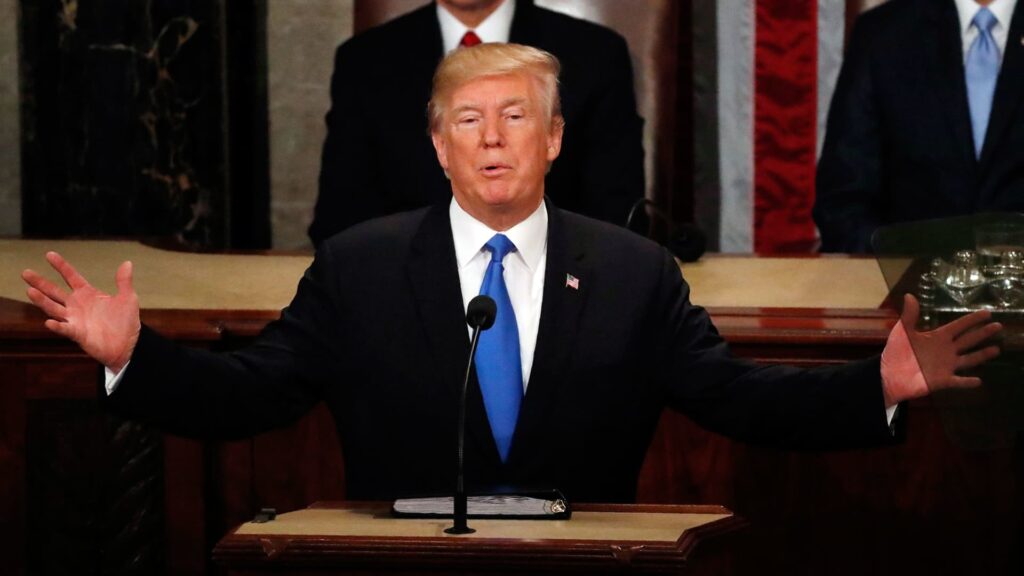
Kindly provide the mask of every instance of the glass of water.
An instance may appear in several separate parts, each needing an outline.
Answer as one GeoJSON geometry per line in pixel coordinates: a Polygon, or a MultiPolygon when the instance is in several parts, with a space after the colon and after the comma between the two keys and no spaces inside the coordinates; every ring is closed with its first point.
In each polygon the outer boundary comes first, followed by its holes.
{"type": "Polygon", "coordinates": [[[976,251],[979,257],[979,263],[984,269],[999,265],[1003,260],[1004,254],[1015,252],[1024,252],[1024,224],[1017,222],[998,222],[979,225],[974,231],[976,251]]]}

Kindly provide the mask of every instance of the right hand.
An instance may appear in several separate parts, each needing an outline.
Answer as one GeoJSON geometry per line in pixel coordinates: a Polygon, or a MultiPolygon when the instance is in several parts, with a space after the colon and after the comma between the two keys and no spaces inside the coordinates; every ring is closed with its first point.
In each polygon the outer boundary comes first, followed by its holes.
{"type": "Polygon", "coordinates": [[[138,339],[141,327],[138,299],[132,285],[132,262],[122,262],[116,273],[117,294],[112,296],[95,288],[58,254],[51,251],[46,254],[47,261],[61,276],[72,291],[68,292],[32,270],[24,270],[21,277],[28,285],[26,292],[29,299],[49,317],[44,323],[48,329],[75,342],[90,356],[117,374],[128,363],[138,339]]]}

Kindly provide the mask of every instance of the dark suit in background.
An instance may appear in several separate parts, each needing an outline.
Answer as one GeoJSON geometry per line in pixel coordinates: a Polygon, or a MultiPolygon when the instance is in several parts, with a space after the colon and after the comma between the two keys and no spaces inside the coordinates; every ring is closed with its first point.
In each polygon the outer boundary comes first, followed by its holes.
{"type": "MultiPolygon", "coordinates": [[[[837,368],[804,371],[784,366],[761,366],[732,358],[703,309],[693,306],[676,263],[664,249],[626,230],[557,209],[549,204],[549,227],[544,294],[533,367],[507,464],[500,463],[475,377],[470,384],[466,457],[468,484],[558,487],[579,501],[632,501],[635,497],[637,476],[662,408],[670,404],[708,428],[754,443],[810,447],[861,445],[888,441],[878,358],[837,368]],[[579,279],[578,290],[566,286],[567,273],[579,279]]],[[[367,222],[325,241],[299,285],[295,299],[252,347],[225,356],[182,348],[144,329],[119,388],[105,400],[116,410],[177,433],[220,438],[250,435],[294,420],[322,399],[331,409],[344,449],[347,498],[380,499],[402,494],[451,491],[453,480],[458,390],[463,379],[469,343],[447,205],[434,207],[367,222]]]]}
{"type": "Polygon", "coordinates": [[[981,157],[975,157],[964,75],[963,52],[957,12],[953,0],[893,0],[863,14],[855,24],[830,108],[824,146],[817,173],[817,197],[813,213],[821,234],[823,251],[870,252],[870,236],[878,226],[907,221],[947,217],[990,211],[1024,211],[1024,36],[1024,9],[1018,1],[1010,28],[981,157]]]}
{"type": "MultiPolygon", "coordinates": [[[[451,198],[451,187],[439,166],[428,133],[426,114],[433,72],[443,55],[442,39],[434,3],[357,35],[338,47],[331,87],[332,107],[327,116],[327,136],[323,150],[319,194],[309,235],[315,244],[352,225],[371,218],[442,202],[451,198]]],[[[517,0],[509,41],[542,48],[561,60],[560,90],[566,127],[560,157],[546,178],[545,193],[564,208],[623,226],[632,203],[644,195],[642,121],[636,113],[631,64],[625,40],[607,28],[534,6],[531,0],[517,0]]]]}

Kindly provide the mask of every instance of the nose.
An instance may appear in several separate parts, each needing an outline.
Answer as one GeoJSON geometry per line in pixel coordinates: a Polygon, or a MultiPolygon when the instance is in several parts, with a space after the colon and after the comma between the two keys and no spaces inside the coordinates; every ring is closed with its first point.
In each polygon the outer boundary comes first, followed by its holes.
{"type": "Polygon", "coordinates": [[[482,124],[482,145],[486,148],[500,147],[504,145],[504,136],[500,121],[496,119],[486,119],[482,124]]]}

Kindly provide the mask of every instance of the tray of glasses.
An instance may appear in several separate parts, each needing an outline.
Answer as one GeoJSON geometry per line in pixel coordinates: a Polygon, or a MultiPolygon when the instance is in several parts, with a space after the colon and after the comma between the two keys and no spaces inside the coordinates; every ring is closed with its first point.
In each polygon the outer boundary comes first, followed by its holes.
{"type": "Polygon", "coordinates": [[[918,295],[924,313],[967,313],[986,308],[999,316],[1024,316],[1024,251],[1007,251],[996,255],[981,255],[971,250],[961,250],[946,258],[935,258],[927,271],[920,276],[918,295]]]}

